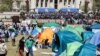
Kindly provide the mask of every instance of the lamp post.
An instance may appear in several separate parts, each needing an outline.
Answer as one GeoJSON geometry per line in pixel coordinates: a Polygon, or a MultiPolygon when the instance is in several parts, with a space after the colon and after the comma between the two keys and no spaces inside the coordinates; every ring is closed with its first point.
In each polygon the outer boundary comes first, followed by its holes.
{"type": "Polygon", "coordinates": [[[84,12],[87,13],[88,12],[88,8],[89,0],[85,0],[84,12]]]}

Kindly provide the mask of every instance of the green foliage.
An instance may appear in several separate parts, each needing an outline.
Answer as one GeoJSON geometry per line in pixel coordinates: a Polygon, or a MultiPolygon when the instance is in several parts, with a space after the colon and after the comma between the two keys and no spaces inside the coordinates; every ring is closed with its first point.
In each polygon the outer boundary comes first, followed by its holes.
{"type": "Polygon", "coordinates": [[[94,9],[99,9],[100,11],[100,0],[94,0],[93,9],[96,10],[94,9]]]}
{"type": "Polygon", "coordinates": [[[2,3],[0,5],[0,12],[9,11],[11,11],[12,7],[12,4],[13,0],[1,0],[2,3]]]}
{"type": "Polygon", "coordinates": [[[3,12],[9,10],[9,9],[8,5],[4,4],[1,4],[0,7],[0,12],[3,12]]]}

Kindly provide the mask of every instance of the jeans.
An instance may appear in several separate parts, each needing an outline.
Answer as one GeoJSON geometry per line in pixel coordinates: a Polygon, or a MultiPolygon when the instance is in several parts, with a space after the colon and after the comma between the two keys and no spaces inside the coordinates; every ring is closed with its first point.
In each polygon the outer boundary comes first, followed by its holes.
{"type": "Polygon", "coordinates": [[[33,56],[33,53],[32,48],[28,48],[28,53],[26,53],[26,56],[29,56],[30,53],[30,56],[33,56]]]}

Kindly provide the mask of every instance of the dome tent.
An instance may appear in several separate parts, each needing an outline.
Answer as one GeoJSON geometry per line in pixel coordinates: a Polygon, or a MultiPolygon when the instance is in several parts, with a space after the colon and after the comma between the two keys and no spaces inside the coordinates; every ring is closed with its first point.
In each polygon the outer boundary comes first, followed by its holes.
{"type": "Polygon", "coordinates": [[[59,55],[63,53],[64,51],[65,50],[66,50],[67,45],[65,44],[70,43],[76,41],[80,41],[79,37],[75,34],[73,32],[67,31],[60,31],[56,33],[53,41],[52,48],[53,51],[58,50],[59,55]]]}

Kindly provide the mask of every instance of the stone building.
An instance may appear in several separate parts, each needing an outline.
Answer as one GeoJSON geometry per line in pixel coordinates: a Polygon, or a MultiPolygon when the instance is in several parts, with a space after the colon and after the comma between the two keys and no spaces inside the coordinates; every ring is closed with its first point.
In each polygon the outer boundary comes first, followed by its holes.
{"type": "MultiPolygon", "coordinates": [[[[88,1],[89,2],[88,7],[90,9],[92,9],[93,5],[93,0],[28,0],[29,2],[29,7],[30,11],[36,8],[53,8],[57,9],[66,8],[76,8],[83,9],[85,4],[85,1],[88,1]]],[[[13,5],[13,9],[20,10],[26,9],[25,8],[26,4],[26,0],[14,0],[13,5]]]]}

